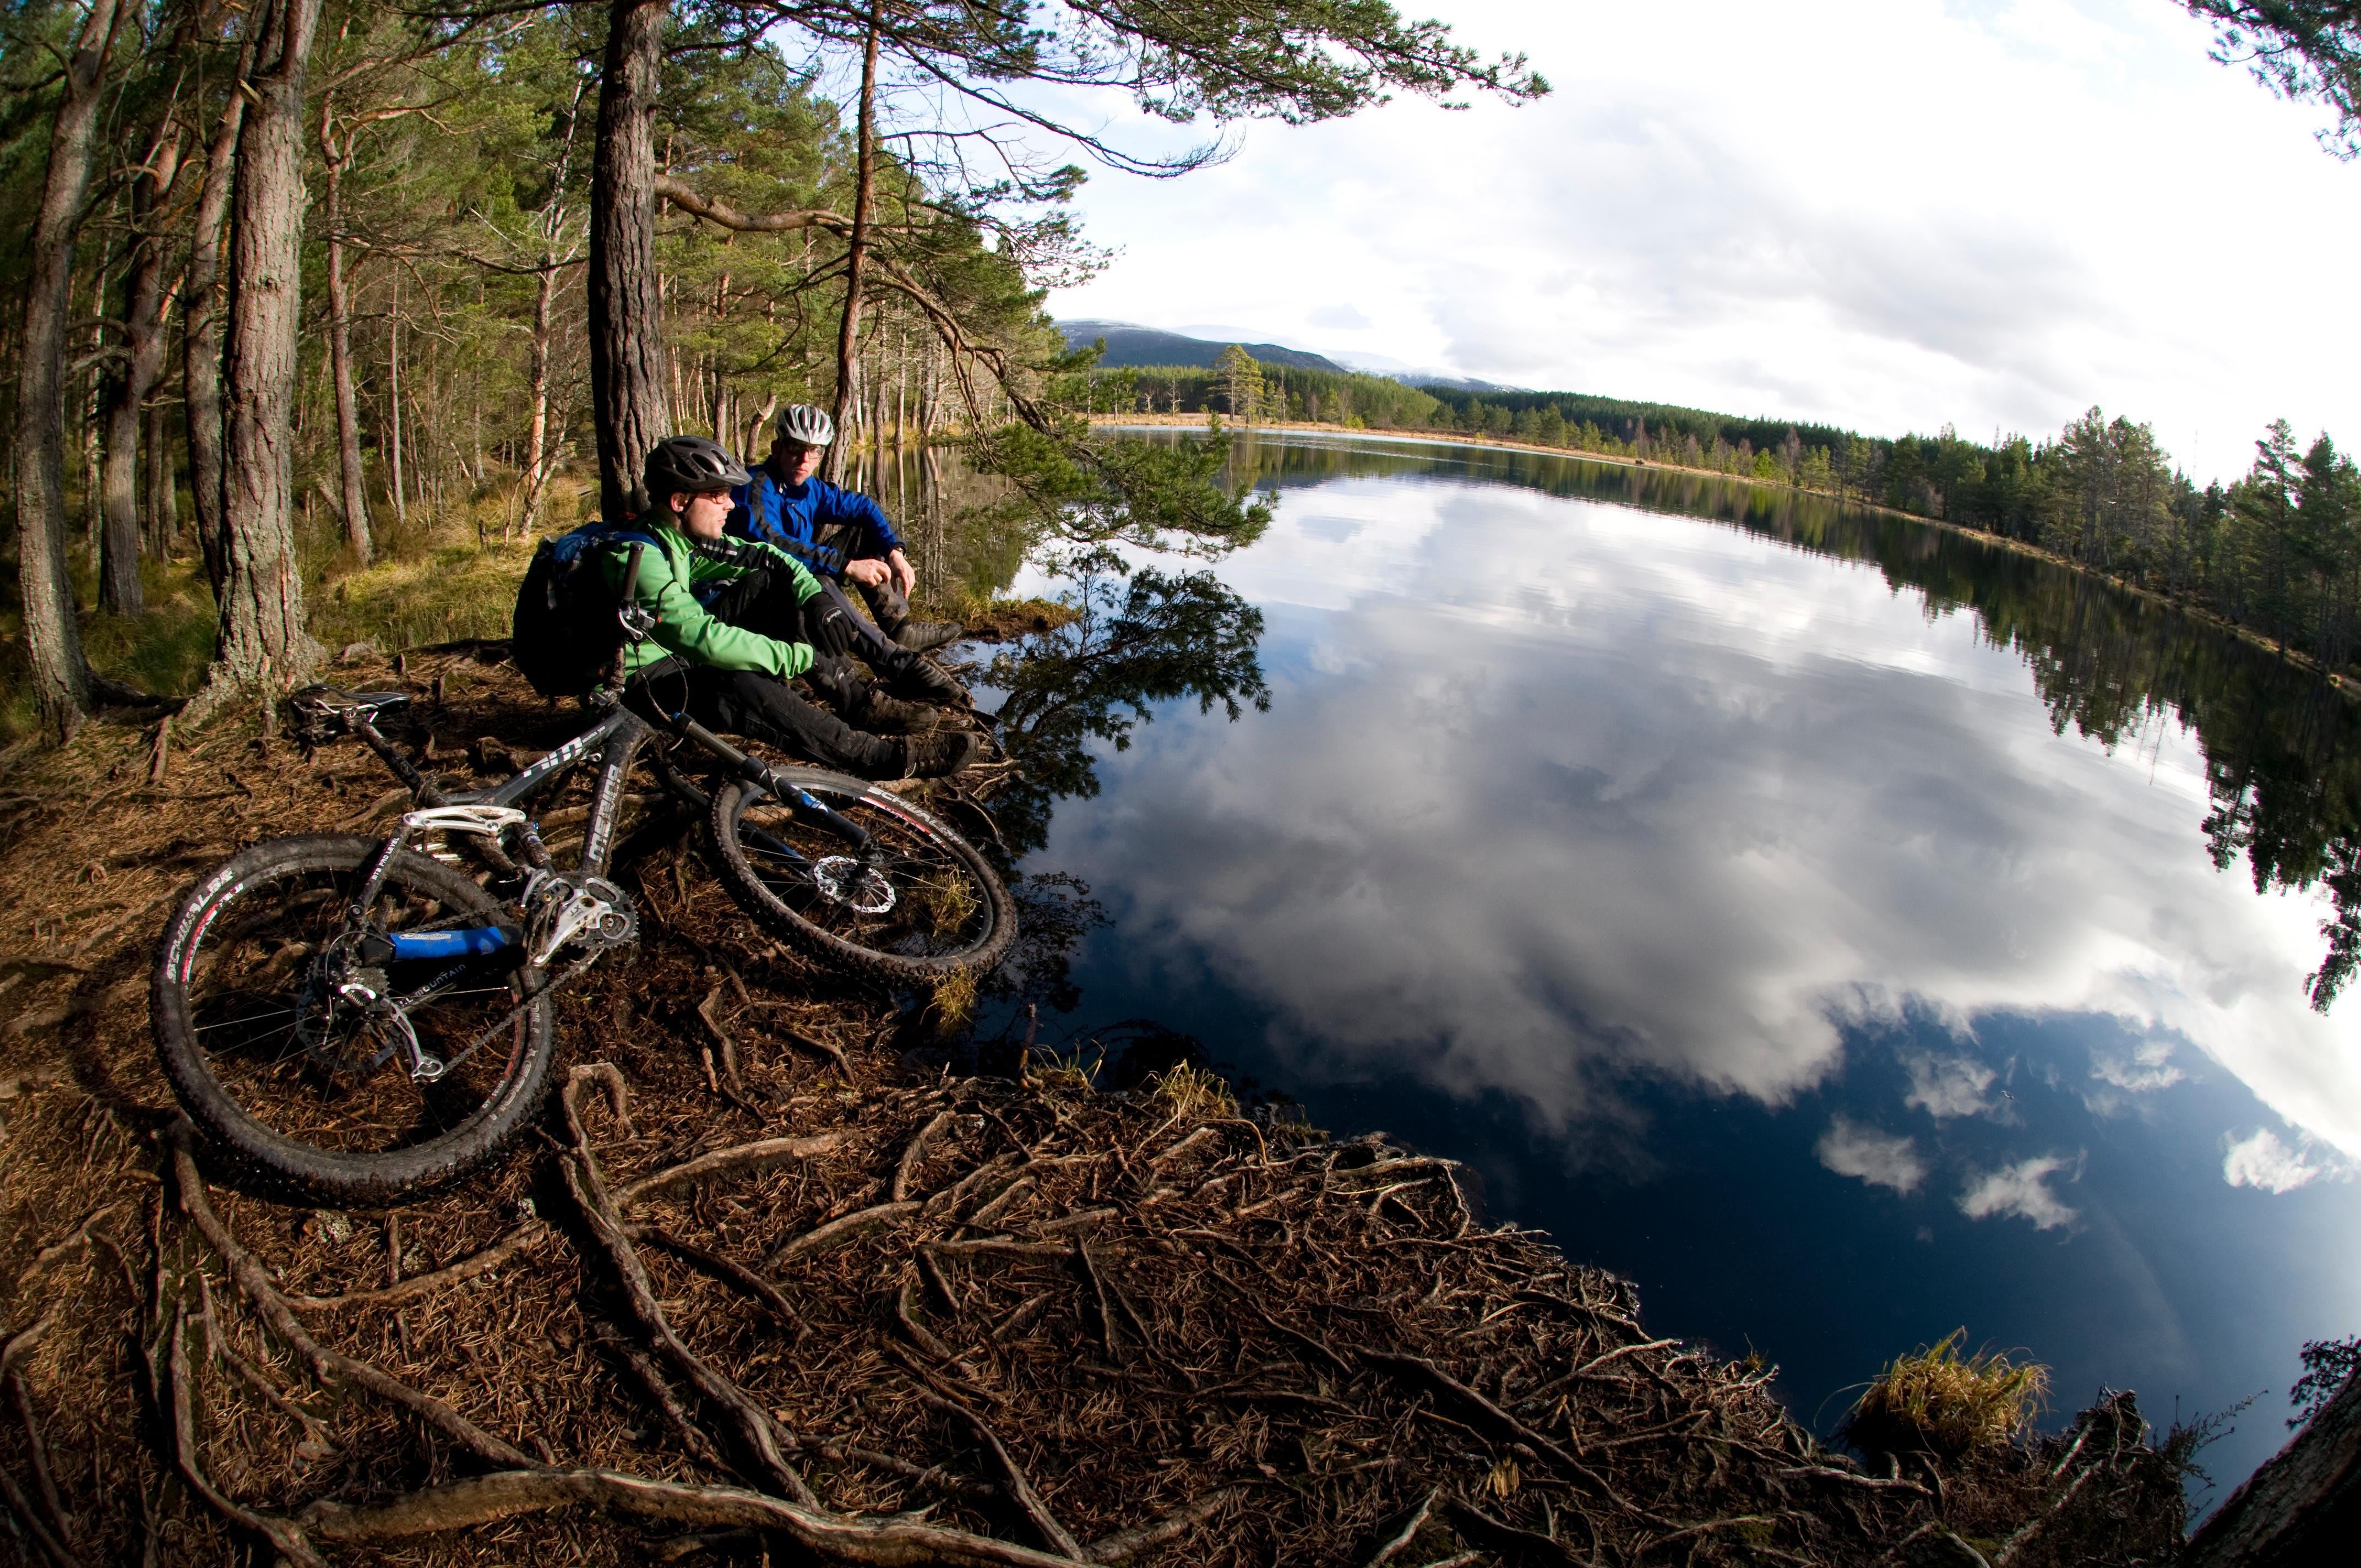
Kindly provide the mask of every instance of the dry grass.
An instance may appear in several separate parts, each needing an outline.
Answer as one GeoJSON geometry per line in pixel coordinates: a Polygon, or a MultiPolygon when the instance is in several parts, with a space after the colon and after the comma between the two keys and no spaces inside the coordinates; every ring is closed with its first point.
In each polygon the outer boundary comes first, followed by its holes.
{"type": "Polygon", "coordinates": [[[972,970],[963,970],[934,982],[931,990],[928,1013],[939,1032],[950,1033],[962,1027],[973,1017],[979,992],[979,976],[972,970]]]}
{"type": "Polygon", "coordinates": [[[961,589],[923,598],[912,610],[918,618],[955,620],[963,626],[971,637],[998,641],[1056,630],[1078,619],[1079,611],[1072,606],[1055,599],[992,598],[961,589]]]}
{"type": "Polygon", "coordinates": [[[1173,1116],[1191,1122],[1237,1117],[1240,1109],[1229,1085],[1212,1070],[1183,1061],[1148,1080],[1149,1098],[1166,1107],[1173,1116]]]}
{"type": "Polygon", "coordinates": [[[1967,1332],[1962,1327],[1936,1343],[1894,1360],[1872,1380],[1844,1421],[1844,1435],[1852,1445],[1870,1454],[1929,1453],[1955,1459],[2001,1449],[2029,1429],[2043,1408],[2049,1387],[2048,1368],[2033,1362],[2013,1360],[2008,1353],[1986,1349],[1963,1357],[1960,1351],[1967,1332]]]}

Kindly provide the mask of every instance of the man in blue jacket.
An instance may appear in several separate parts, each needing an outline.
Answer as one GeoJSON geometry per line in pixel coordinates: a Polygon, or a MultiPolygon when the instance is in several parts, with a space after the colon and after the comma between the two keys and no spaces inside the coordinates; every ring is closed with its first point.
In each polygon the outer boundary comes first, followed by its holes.
{"type": "Polygon", "coordinates": [[[937,696],[951,679],[922,656],[896,649],[897,661],[872,661],[851,646],[853,616],[790,555],[770,545],[725,537],[730,493],[750,477],[726,449],[700,436],[674,436],[658,443],[646,459],[643,484],[650,508],[630,524],[654,541],[633,554],[620,542],[608,547],[601,564],[607,587],[621,598],[636,559],[632,594],[655,620],[651,636],[626,650],[630,703],[649,718],[678,710],[714,729],[738,734],[863,778],[933,777],[954,773],[976,759],[982,743],[967,731],[937,729],[932,713],[895,696],[937,696]],[[889,690],[880,693],[843,655],[850,651],[873,664],[889,690]],[[827,700],[827,707],[805,701],[788,683],[806,677],[827,700]]]}
{"type": "Polygon", "coordinates": [[[835,433],[831,416],[813,405],[798,403],[783,410],[775,418],[774,444],[765,462],[734,495],[729,531],[734,535],[779,547],[795,556],[840,598],[845,578],[857,585],[873,615],[875,629],[862,626],[863,641],[878,653],[924,652],[957,639],[962,629],[955,623],[911,621],[907,597],[915,586],[915,573],[887,517],[872,499],[817,478],[816,472],[835,433]]]}

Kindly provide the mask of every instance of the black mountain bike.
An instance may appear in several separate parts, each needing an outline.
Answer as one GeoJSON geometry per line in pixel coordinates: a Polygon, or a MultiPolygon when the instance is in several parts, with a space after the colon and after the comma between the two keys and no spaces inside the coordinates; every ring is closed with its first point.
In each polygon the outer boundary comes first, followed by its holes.
{"type": "Polygon", "coordinates": [[[390,837],[302,836],[258,843],[201,879],[167,925],[151,979],[152,1023],[162,1064],[183,1107],[210,1137],[275,1186],[306,1201],[368,1207],[412,1199],[482,1168],[536,1112],[551,1073],[555,995],[638,931],[632,900],[607,876],[633,768],[645,763],[669,796],[706,817],[721,875],[741,907],[785,941],[824,963],[889,983],[933,984],[995,964],[1016,934],[1013,903],[993,866],[945,823],[892,792],[840,774],[757,761],[686,717],[660,729],[615,702],[588,729],[497,787],[455,794],[438,789],[377,728],[411,698],[313,687],[293,699],[312,739],[357,733],[409,787],[418,803],[390,837]],[[558,867],[526,806],[580,766],[597,770],[577,864],[558,867]],[[709,791],[680,770],[675,754],[700,753],[719,778],[709,791]],[[484,869],[474,877],[460,870],[461,850],[484,869]]]}

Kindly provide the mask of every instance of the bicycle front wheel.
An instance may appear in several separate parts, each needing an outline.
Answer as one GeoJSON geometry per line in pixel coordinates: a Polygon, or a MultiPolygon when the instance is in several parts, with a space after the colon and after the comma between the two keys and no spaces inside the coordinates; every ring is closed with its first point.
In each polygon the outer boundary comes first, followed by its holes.
{"type": "Polygon", "coordinates": [[[834,824],[794,799],[784,801],[763,787],[736,781],[715,795],[710,825],[723,871],[741,905],[786,942],[829,966],[888,981],[929,983],[991,968],[1005,954],[1016,932],[1014,905],[1004,882],[979,852],[940,820],[894,793],[860,780],[814,770],[782,768],[777,775],[839,819],[834,824]],[[867,836],[863,846],[840,823],[867,836]]]}
{"type": "Polygon", "coordinates": [[[461,873],[408,850],[396,855],[376,899],[356,926],[351,912],[380,843],[358,838],[318,836],[272,840],[245,850],[199,882],[168,924],[151,981],[151,1018],[161,1063],[182,1105],[209,1138],[273,1184],[304,1200],[343,1206],[381,1206],[414,1198],[480,1168],[539,1107],[553,1055],[552,1007],[541,970],[520,964],[514,952],[473,959],[394,959],[368,972],[373,989],[393,1005],[365,1009],[338,989],[354,970],[337,965],[357,933],[418,934],[500,925],[504,907],[461,873]],[[448,1065],[432,1082],[412,1070],[412,1047],[448,1065]]]}

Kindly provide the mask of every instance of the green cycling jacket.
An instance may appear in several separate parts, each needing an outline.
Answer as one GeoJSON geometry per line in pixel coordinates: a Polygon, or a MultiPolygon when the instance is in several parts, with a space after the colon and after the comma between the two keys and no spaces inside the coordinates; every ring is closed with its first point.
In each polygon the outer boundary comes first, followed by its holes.
{"type": "MultiPolygon", "coordinates": [[[[815,652],[807,643],[779,641],[710,615],[697,593],[700,587],[718,586],[763,569],[788,576],[800,605],[823,591],[820,584],[796,559],[773,545],[727,537],[715,541],[697,541],[678,530],[643,518],[630,525],[655,539],[658,549],[642,549],[638,576],[638,598],[657,618],[652,638],[627,647],[624,660],[627,676],[672,655],[696,665],[763,672],[787,680],[810,669],[815,652]]],[[[607,549],[601,566],[607,587],[621,598],[631,549],[629,542],[607,549]]]]}

